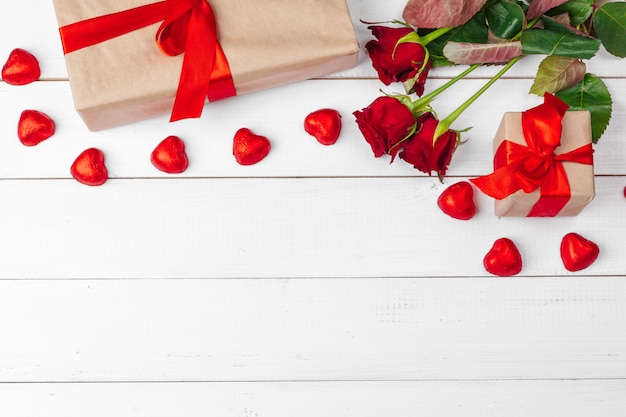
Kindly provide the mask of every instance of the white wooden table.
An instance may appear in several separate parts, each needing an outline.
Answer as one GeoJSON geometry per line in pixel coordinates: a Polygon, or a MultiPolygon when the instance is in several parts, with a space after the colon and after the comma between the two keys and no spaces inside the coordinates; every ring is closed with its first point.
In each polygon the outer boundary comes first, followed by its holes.
{"type": "MultiPolygon", "coordinates": [[[[387,158],[375,159],[357,129],[351,113],[371,103],[381,87],[364,53],[354,70],[211,104],[201,120],[167,124],[167,116],[102,132],[88,132],[74,111],[51,1],[25,0],[4,3],[0,19],[0,57],[18,46],[32,51],[42,63],[42,80],[24,87],[0,86],[0,417],[56,416],[220,416],[225,417],[312,416],[626,416],[626,200],[626,80],[623,61],[603,53],[588,64],[589,71],[604,78],[614,97],[614,117],[595,151],[597,197],[577,218],[496,218],[489,198],[478,195],[479,214],[467,223],[446,217],[436,206],[436,197],[451,183],[491,171],[491,141],[503,111],[522,111],[541,102],[528,93],[538,60],[526,57],[454,124],[456,128],[474,126],[454,159],[445,185],[400,162],[389,165],[387,158]],[[520,276],[497,279],[484,271],[481,260],[496,238],[507,236],[516,241],[525,261],[520,276]],[[172,133],[184,139],[192,162],[184,175],[168,176],[151,167],[148,155],[160,140],[172,133]],[[237,166],[230,152],[232,135],[239,127],[248,127],[271,138],[274,147],[267,159],[252,167],[237,166]],[[567,273],[558,254],[561,237],[575,231],[599,244],[602,254],[590,268],[577,273],[567,273]],[[334,107],[343,114],[344,129],[336,146],[323,147],[302,131],[303,116],[321,107],[334,107]],[[79,152],[94,145],[105,152],[111,179],[101,187],[84,187],[69,176],[69,167],[79,152]],[[23,147],[16,138],[16,120],[26,107],[46,112],[58,123],[56,136],[33,148],[23,147]]],[[[349,6],[362,46],[370,36],[363,21],[399,19],[405,1],[349,0],[349,6]]],[[[496,70],[483,69],[437,101],[436,110],[445,116],[496,70]]],[[[427,88],[433,89],[456,70],[436,70],[427,88]]],[[[399,85],[384,90],[398,93],[399,85]]]]}

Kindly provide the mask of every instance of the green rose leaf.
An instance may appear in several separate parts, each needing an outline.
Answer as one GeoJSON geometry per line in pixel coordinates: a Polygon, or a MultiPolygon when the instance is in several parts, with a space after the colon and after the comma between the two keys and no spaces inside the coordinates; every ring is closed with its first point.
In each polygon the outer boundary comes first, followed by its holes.
{"type": "Polygon", "coordinates": [[[586,71],[586,67],[585,63],[576,58],[553,56],[547,56],[540,64],[533,84],[529,93],[543,96],[545,92],[554,93],[576,85],[584,78],[586,71]]]}
{"type": "MultiPolygon", "coordinates": [[[[449,41],[460,42],[487,43],[488,39],[488,28],[484,13],[481,11],[466,23],[459,27],[453,29],[444,35],[427,44],[427,48],[431,58],[431,62],[433,66],[445,66],[454,65],[443,55],[443,49],[449,41]]],[[[418,33],[422,36],[430,31],[420,30],[418,33]]]]}
{"type": "Polygon", "coordinates": [[[612,3],[607,3],[598,9],[594,16],[593,21],[595,30],[598,37],[602,42],[607,51],[614,55],[622,58],[626,56],[626,2],[614,2],[612,3]]]}
{"type": "Polygon", "coordinates": [[[552,9],[566,2],[568,0],[532,0],[530,4],[528,11],[528,19],[533,19],[542,15],[552,9]]]}
{"type": "Polygon", "coordinates": [[[501,0],[486,9],[485,14],[490,28],[496,36],[505,39],[511,39],[521,31],[525,22],[525,14],[523,10],[519,5],[508,0],[501,0]]]}
{"type": "Polygon", "coordinates": [[[571,110],[587,110],[591,113],[592,131],[592,137],[593,143],[597,143],[599,139],[604,132],[609,123],[612,112],[612,100],[608,89],[602,80],[598,77],[592,74],[586,74],[582,81],[575,86],[557,93],[556,96],[569,105],[571,110]]]}
{"type": "Polygon", "coordinates": [[[544,29],[554,32],[559,33],[576,33],[574,28],[566,25],[560,22],[555,18],[543,15],[541,19],[544,29]]]}
{"type": "Polygon", "coordinates": [[[570,18],[570,24],[573,26],[577,26],[585,22],[591,15],[593,11],[595,0],[571,0],[553,9],[549,13],[549,15],[554,16],[559,15],[564,13],[568,13],[570,18]]]}
{"type": "Polygon", "coordinates": [[[497,64],[506,63],[515,57],[521,55],[521,46],[518,40],[511,42],[505,42],[493,44],[481,44],[462,42],[448,42],[444,48],[443,52],[447,59],[456,64],[467,64],[467,65],[488,63],[497,64]]]}
{"type": "Polygon", "coordinates": [[[538,54],[562,56],[585,59],[590,59],[596,54],[600,46],[600,40],[571,33],[561,33],[543,29],[528,29],[523,32],[521,39],[523,51],[524,54],[538,54]]]}

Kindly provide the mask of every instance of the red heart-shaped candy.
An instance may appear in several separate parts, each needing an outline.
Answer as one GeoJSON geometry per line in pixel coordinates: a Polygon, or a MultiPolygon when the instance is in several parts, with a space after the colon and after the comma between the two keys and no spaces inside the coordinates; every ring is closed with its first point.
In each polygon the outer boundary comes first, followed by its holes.
{"type": "Polygon", "coordinates": [[[473,197],[473,189],[470,183],[466,181],[461,181],[450,186],[442,192],[437,201],[439,208],[446,214],[456,219],[465,220],[471,219],[476,214],[476,206],[473,197]]]}
{"type": "Polygon", "coordinates": [[[176,136],[169,136],[160,142],[151,154],[151,163],[158,169],[167,173],[182,173],[188,168],[188,158],[185,149],[185,145],[182,139],[176,136]]]}
{"type": "Polygon", "coordinates": [[[20,48],[15,48],[10,54],[2,69],[2,79],[7,83],[13,85],[23,85],[31,83],[39,79],[41,72],[39,64],[36,58],[29,52],[20,48]]]}
{"type": "Polygon", "coordinates": [[[267,137],[258,135],[254,133],[249,129],[245,128],[241,128],[235,133],[233,143],[233,154],[237,162],[242,165],[252,165],[257,163],[267,156],[271,148],[271,144],[267,137]]]}
{"type": "Polygon", "coordinates": [[[46,114],[35,110],[24,110],[21,114],[20,118],[18,122],[18,127],[17,131],[19,140],[26,146],[34,146],[47,139],[53,135],[55,131],[55,125],[53,120],[46,114]]]}
{"type": "Polygon", "coordinates": [[[304,121],[304,129],[307,133],[316,138],[318,142],[324,145],[332,145],[337,141],[341,132],[342,125],[340,113],[337,110],[328,108],[323,108],[315,111],[307,115],[304,121]]]}
{"type": "Polygon", "coordinates": [[[483,263],[485,268],[489,273],[500,276],[510,276],[518,274],[522,269],[522,260],[520,252],[512,240],[505,238],[501,238],[496,240],[491,248],[484,258],[483,263]]]}
{"type": "Polygon", "coordinates": [[[96,148],[89,148],[81,153],[74,162],[71,167],[71,175],[80,183],[91,186],[98,186],[104,184],[108,178],[108,172],[105,163],[104,153],[100,150],[96,148]]]}
{"type": "Polygon", "coordinates": [[[562,239],[560,247],[560,252],[563,263],[566,269],[573,272],[584,269],[591,265],[597,258],[599,254],[599,246],[593,242],[576,233],[567,233],[562,239]]]}

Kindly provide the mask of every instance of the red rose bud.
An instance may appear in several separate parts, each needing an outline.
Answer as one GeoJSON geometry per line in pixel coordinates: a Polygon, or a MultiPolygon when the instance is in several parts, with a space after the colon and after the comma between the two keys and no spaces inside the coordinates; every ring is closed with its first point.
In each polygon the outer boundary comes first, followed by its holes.
{"type": "Polygon", "coordinates": [[[313,112],[307,115],[304,121],[304,129],[307,133],[316,138],[318,142],[324,145],[332,145],[338,140],[342,126],[340,113],[337,110],[325,108],[313,112]]]}
{"type": "Polygon", "coordinates": [[[252,131],[246,128],[240,128],[235,134],[233,142],[233,154],[237,162],[241,165],[252,165],[257,163],[267,156],[271,148],[271,144],[267,137],[254,134],[252,131]]]}
{"type": "Polygon", "coordinates": [[[98,186],[103,184],[107,181],[108,173],[105,163],[104,153],[100,150],[95,148],[89,148],[81,153],[74,162],[71,167],[71,175],[80,183],[91,186],[98,186]]]}
{"type": "Polygon", "coordinates": [[[513,241],[507,238],[500,238],[495,241],[492,247],[483,259],[483,264],[487,272],[500,276],[510,276],[518,274],[522,269],[522,259],[519,251],[513,241]]]}
{"type": "Polygon", "coordinates": [[[36,58],[32,54],[25,50],[18,48],[12,51],[2,69],[2,78],[7,84],[16,85],[23,85],[31,83],[39,79],[41,73],[39,64],[36,58]]]}
{"type": "Polygon", "coordinates": [[[386,85],[396,82],[402,82],[406,84],[407,93],[416,92],[420,97],[424,91],[424,87],[430,67],[430,62],[425,47],[417,42],[417,36],[414,30],[406,27],[392,28],[381,26],[372,26],[368,28],[377,39],[367,42],[366,47],[374,68],[377,72],[380,80],[386,85]],[[401,39],[414,33],[416,40],[403,41],[398,43],[401,39]]]}
{"type": "Polygon", "coordinates": [[[169,136],[160,142],[151,154],[151,162],[158,170],[171,174],[184,172],[188,166],[188,158],[185,149],[185,144],[178,136],[169,136]]]}
{"type": "Polygon", "coordinates": [[[463,220],[469,220],[476,214],[476,206],[473,197],[473,189],[470,183],[466,181],[461,181],[450,186],[442,192],[437,201],[439,208],[446,214],[456,219],[463,220]]]}
{"type": "Polygon", "coordinates": [[[451,161],[452,157],[457,145],[458,135],[456,131],[449,130],[437,138],[433,146],[434,134],[439,122],[433,114],[429,112],[421,115],[417,120],[418,126],[415,134],[403,145],[403,149],[399,156],[402,159],[411,164],[417,169],[430,175],[433,171],[437,172],[439,178],[443,178],[451,161]]]}
{"type": "Polygon", "coordinates": [[[47,115],[41,112],[34,110],[24,110],[21,114],[18,124],[17,133],[19,139],[24,146],[34,146],[51,137],[55,131],[55,125],[52,119],[47,115]]]}
{"type": "Polygon", "coordinates": [[[393,160],[399,150],[401,142],[407,138],[415,126],[416,122],[415,118],[409,109],[397,99],[389,96],[383,96],[378,98],[367,107],[354,113],[358,127],[374,153],[375,157],[379,157],[386,153],[390,154],[393,160]]]}
{"type": "Polygon", "coordinates": [[[599,246],[593,242],[576,233],[569,233],[563,237],[560,248],[560,254],[564,265],[566,269],[573,272],[584,269],[591,265],[596,260],[599,255],[599,246]]]}

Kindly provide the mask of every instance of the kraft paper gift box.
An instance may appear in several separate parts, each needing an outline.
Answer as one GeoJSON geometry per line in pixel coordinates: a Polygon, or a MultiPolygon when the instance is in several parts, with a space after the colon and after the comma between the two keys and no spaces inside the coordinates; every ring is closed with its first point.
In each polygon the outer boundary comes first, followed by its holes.
{"type": "MultiPolygon", "coordinates": [[[[564,207],[558,212],[557,216],[572,216],[576,215],[591,202],[595,195],[593,165],[568,161],[564,161],[563,166],[566,173],[571,195],[564,207]]],[[[591,123],[589,111],[567,111],[563,117],[562,122],[561,145],[554,150],[555,155],[563,154],[591,144],[591,123]]],[[[495,216],[528,216],[540,197],[541,189],[528,193],[520,190],[503,199],[495,199],[495,216]]],[[[504,114],[494,140],[494,154],[505,139],[512,142],[526,146],[526,141],[524,137],[522,126],[522,112],[510,112],[504,114]]]]}
{"type": "MultiPolygon", "coordinates": [[[[250,0],[209,0],[217,25],[217,37],[228,62],[237,95],[316,77],[350,68],[357,63],[359,48],[345,0],[265,0],[261,2],[250,0]]],[[[168,56],[161,52],[154,39],[161,21],[103,42],[71,52],[65,56],[75,107],[90,130],[100,130],[157,116],[171,111],[180,78],[183,56],[168,56]]],[[[53,0],[59,27],[96,17],[119,12],[153,3],[155,0],[53,0]]]]}

